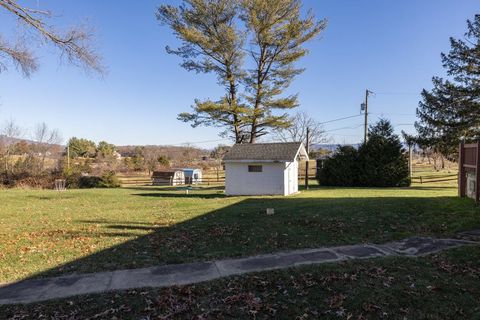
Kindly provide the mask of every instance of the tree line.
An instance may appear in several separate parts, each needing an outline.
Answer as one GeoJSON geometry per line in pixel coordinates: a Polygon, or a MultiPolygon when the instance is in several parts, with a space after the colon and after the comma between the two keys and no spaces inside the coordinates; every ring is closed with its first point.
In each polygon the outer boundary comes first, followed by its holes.
{"type": "Polygon", "coordinates": [[[96,142],[84,138],[72,137],[63,146],[61,136],[58,130],[50,128],[46,123],[38,123],[31,131],[20,127],[15,121],[11,120],[4,123],[0,128],[0,185],[9,186],[52,187],[54,179],[66,179],[69,187],[92,187],[119,186],[115,173],[146,172],[151,173],[155,170],[173,166],[184,167],[219,167],[217,156],[225,154],[219,150],[229,149],[223,146],[211,151],[189,146],[118,146],[105,141],[96,142]]]}

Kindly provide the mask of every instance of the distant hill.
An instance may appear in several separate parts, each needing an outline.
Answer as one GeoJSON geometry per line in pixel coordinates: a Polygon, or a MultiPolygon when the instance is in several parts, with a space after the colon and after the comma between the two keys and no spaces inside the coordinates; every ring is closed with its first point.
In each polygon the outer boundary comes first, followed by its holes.
{"type": "MultiPolygon", "coordinates": [[[[3,135],[0,135],[0,142],[3,143],[10,144],[14,144],[23,141],[27,143],[28,144],[36,144],[38,143],[34,141],[29,139],[21,138],[15,138],[7,137],[3,135]]],[[[52,146],[64,149],[65,147],[65,145],[57,144],[52,144],[52,146]]]]}
{"type": "Polygon", "coordinates": [[[0,140],[2,143],[11,144],[16,143],[22,141],[24,141],[28,143],[28,144],[32,144],[35,143],[31,140],[19,138],[13,138],[7,137],[3,135],[0,135],[0,140]]]}
{"type": "Polygon", "coordinates": [[[124,157],[130,157],[135,155],[135,149],[139,147],[143,148],[144,152],[148,152],[153,153],[164,155],[170,159],[189,158],[194,158],[198,159],[209,155],[211,151],[191,146],[179,146],[157,145],[145,145],[141,146],[137,145],[129,145],[127,146],[117,146],[117,151],[124,157]]]}

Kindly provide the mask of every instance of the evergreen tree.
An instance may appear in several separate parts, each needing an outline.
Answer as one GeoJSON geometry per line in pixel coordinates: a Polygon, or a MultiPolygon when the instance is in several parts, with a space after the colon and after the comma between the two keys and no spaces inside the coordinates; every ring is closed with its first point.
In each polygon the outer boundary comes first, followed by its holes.
{"type": "Polygon", "coordinates": [[[369,134],[369,140],[365,143],[361,145],[358,151],[359,167],[358,185],[362,186],[377,187],[389,187],[406,186],[410,185],[409,174],[408,159],[403,148],[399,137],[395,134],[391,123],[387,120],[381,119],[375,125],[370,127],[369,134]]]}
{"type": "Polygon", "coordinates": [[[305,19],[300,15],[301,0],[183,0],[181,6],[163,5],[158,9],[157,18],[172,29],[176,37],[182,41],[182,46],[174,50],[167,47],[167,52],[180,56],[183,60],[182,66],[190,71],[216,74],[219,84],[225,88],[225,95],[217,100],[196,100],[192,111],[179,114],[178,119],[190,123],[195,127],[201,125],[223,127],[227,130],[222,134],[232,136],[237,143],[253,142],[273,129],[286,127],[291,124],[284,110],[295,108],[298,104],[296,95],[287,96],[283,95],[295,76],[301,73],[302,69],[295,68],[294,64],[308,52],[303,45],[316,36],[326,27],[325,20],[317,21],[311,13],[305,19]],[[251,60],[245,61],[248,56],[251,60]],[[275,114],[278,109],[281,113],[275,114]]]}
{"type": "Polygon", "coordinates": [[[473,21],[467,21],[468,29],[465,35],[465,39],[450,39],[451,48],[449,53],[441,55],[444,68],[446,69],[449,78],[445,79],[438,77],[433,78],[433,87],[432,91],[422,90],[422,99],[416,112],[420,119],[415,125],[419,135],[418,140],[420,144],[448,156],[456,151],[459,141],[463,139],[470,140],[476,140],[480,138],[480,15],[476,15],[473,21]]]}
{"type": "Polygon", "coordinates": [[[96,154],[96,146],[94,142],[86,139],[80,138],[72,137],[68,142],[67,144],[69,148],[71,158],[84,157],[94,157],[96,154]]]}
{"type": "Polygon", "coordinates": [[[97,147],[96,150],[96,156],[102,158],[112,157],[113,156],[116,149],[115,145],[109,143],[105,141],[100,141],[102,142],[99,142],[97,147]]]}
{"type": "Polygon", "coordinates": [[[207,126],[226,127],[225,135],[231,135],[237,143],[241,143],[247,133],[245,130],[247,109],[239,102],[238,93],[238,88],[242,73],[244,35],[237,29],[236,21],[239,8],[237,0],[184,0],[181,6],[164,5],[160,6],[157,13],[157,19],[170,27],[173,31],[176,37],[182,41],[182,46],[176,49],[166,48],[168,53],[180,56],[183,60],[182,67],[189,71],[194,71],[198,73],[214,73],[217,77],[218,83],[225,88],[225,95],[216,101],[196,99],[192,113],[186,112],[179,114],[178,119],[185,122],[190,122],[194,128],[201,125],[207,126]]]}
{"type": "Polygon", "coordinates": [[[410,184],[408,163],[407,157],[404,153],[399,137],[394,134],[393,128],[389,121],[381,119],[378,123],[370,127],[370,131],[369,140],[361,145],[358,150],[352,147],[342,147],[331,157],[324,161],[323,166],[319,174],[319,181],[320,185],[337,186],[387,187],[396,187],[407,186],[410,184]]]}
{"type": "Polygon", "coordinates": [[[320,172],[319,170],[318,178],[320,185],[327,186],[356,186],[358,183],[358,152],[354,147],[348,146],[340,146],[334,155],[324,160],[320,172]]]}
{"type": "Polygon", "coordinates": [[[242,0],[242,19],[246,24],[248,32],[251,36],[251,47],[248,51],[253,58],[254,68],[249,70],[245,79],[247,98],[248,103],[251,109],[250,134],[250,142],[254,143],[260,137],[269,133],[271,129],[285,128],[291,125],[290,120],[285,112],[278,115],[274,114],[275,110],[288,110],[298,106],[297,95],[284,96],[282,95],[296,76],[304,71],[295,67],[295,63],[309,52],[302,46],[319,34],[326,26],[326,21],[317,21],[311,12],[304,20],[300,14],[301,0],[242,0]]]}

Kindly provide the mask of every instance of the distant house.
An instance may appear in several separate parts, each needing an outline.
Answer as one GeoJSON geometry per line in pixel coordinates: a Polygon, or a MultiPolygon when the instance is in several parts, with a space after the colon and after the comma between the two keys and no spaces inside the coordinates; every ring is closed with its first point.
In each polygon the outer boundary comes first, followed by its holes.
{"type": "Polygon", "coordinates": [[[164,170],[154,171],[152,175],[152,182],[154,186],[171,185],[169,186],[182,185],[185,183],[185,178],[184,173],[182,169],[166,169],[164,170]]]}
{"type": "Polygon", "coordinates": [[[183,169],[185,180],[185,184],[197,184],[202,182],[202,170],[200,169],[190,169],[186,168],[184,169],[183,169]]]}
{"type": "Polygon", "coordinates": [[[289,195],[298,192],[298,162],[301,160],[308,160],[308,155],[305,148],[302,143],[298,142],[292,143],[269,143],[247,144],[235,144],[223,159],[225,164],[226,194],[231,195],[289,195]]]}

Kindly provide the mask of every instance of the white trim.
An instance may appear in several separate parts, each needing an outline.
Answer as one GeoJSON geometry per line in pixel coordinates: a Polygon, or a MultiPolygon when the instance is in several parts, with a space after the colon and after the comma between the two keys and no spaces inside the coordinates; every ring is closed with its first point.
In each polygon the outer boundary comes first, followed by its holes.
{"type": "Polygon", "coordinates": [[[294,160],[296,160],[298,158],[300,151],[304,151],[301,153],[307,158],[302,160],[304,161],[308,161],[310,160],[307,151],[306,153],[306,149],[302,142],[295,156],[294,160]]]}

